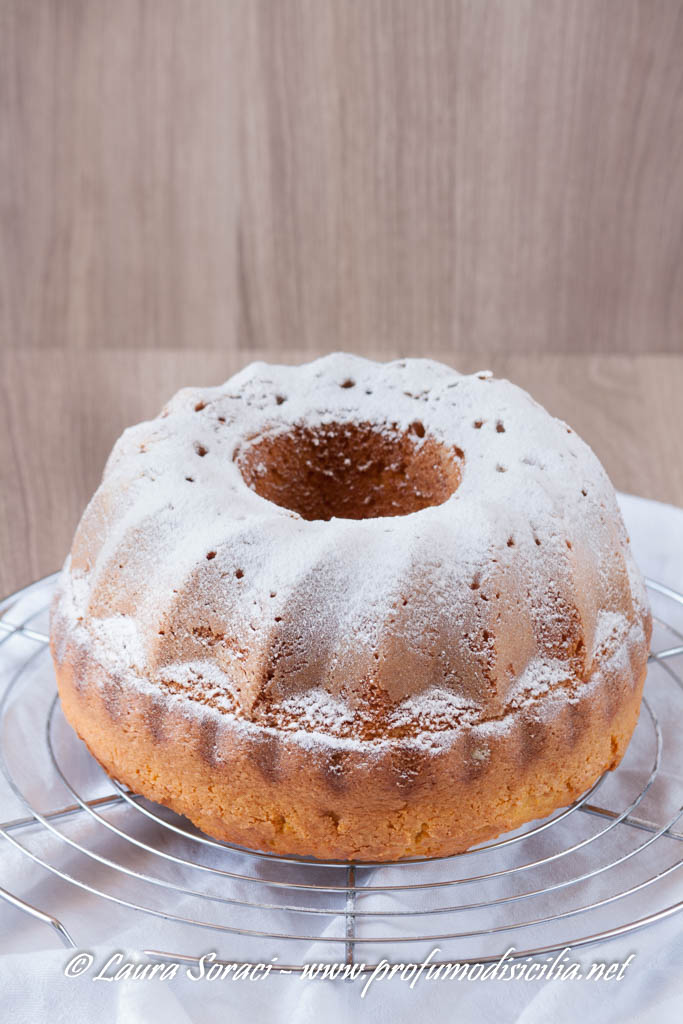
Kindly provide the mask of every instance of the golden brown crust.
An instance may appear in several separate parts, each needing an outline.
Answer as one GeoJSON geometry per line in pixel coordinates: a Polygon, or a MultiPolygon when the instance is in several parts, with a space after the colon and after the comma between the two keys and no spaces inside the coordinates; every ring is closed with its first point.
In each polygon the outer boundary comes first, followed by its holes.
{"type": "Polygon", "coordinates": [[[395,741],[379,745],[302,743],[291,734],[263,728],[243,728],[235,719],[182,697],[169,701],[162,692],[146,691],[105,672],[86,649],[52,633],[59,692],[65,716],[106,771],[133,790],[190,818],[199,828],[220,839],[258,849],[323,858],[388,861],[411,856],[440,856],[456,853],[566,805],[583,793],[605,770],[615,768],[623,756],[637,722],[646,669],[646,648],[629,670],[604,670],[594,685],[589,681],[579,692],[522,709],[501,729],[484,724],[460,729],[451,744],[431,752],[422,744],[395,741]]]}

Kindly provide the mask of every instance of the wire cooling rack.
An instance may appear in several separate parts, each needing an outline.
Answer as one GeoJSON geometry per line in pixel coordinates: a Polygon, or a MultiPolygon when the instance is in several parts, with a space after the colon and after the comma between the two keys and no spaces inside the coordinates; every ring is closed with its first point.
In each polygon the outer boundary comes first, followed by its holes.
{"type": "Polygon", "coordinates": [[[373,968],[378,959],[403,960],[409,951],[439,950],[433,964],[494,962],[509,948],[513,959],[538,956],[596,943],[651,925],[683,910],[683,844],[679,737],[683,720],[683,595],[653,580],[647,582],[656,622],[643,707],[634,737],[618,770],[607,774],[570,807],[458,856],[381,865],[282,857],[219,842],[199,832],[187,821],[107,778],[62,717],[48,647],[48,609],[56,576],[49,576],[0,602],[0,761],[6,794],[23,810],[21,815],[0,823],[0,835],[29,861],[30,882],[47,872],[49,894],[61,885],[61,906],[44,909],[1,887],[0,897],[54,930],[66,947],[87,946],[93,935],[71,932],[68,919],[77,889],[80,923],[91,900],[94,914],[109,905],[119,924],[129,916],[151,922],[156,941],[164,924],[172,925],[186,947],[172,952],[146,948],[147,955],[191,962],[199,958],[191,943],[219,942],[221,962],[247,963],[271,959],[275,970],[297,972],[314,950],[319,960],[373,968]],[[18,746],[13,740],[21,715],[30,717],[29,739],[18,746]]]}

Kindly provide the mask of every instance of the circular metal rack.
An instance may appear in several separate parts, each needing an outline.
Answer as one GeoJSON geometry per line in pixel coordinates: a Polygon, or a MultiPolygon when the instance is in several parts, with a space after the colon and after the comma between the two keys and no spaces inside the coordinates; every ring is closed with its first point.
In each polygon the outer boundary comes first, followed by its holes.
{"type": "MultiPolygon", "coordinates": [[[[408,860],[389,864],[326,862],[248,850],[204,836],[183,818],[140,797],[104,775],[62,717],[48,648],[47,615],[56,575],[38,581],[0,603],[0,764],[9,795],[25,809],[20,816],[0,823],[0,836],[33,862],[34,873],[45,872],[68,893],[75,887],[101,910],[106,900],[117,914],[136,916],[152,924],[156,942],[164,924],[171,924],[186,943],[220,939],[220,961],[250,963],[270,958],[276,971],[299,972],[314,949],[319,959],[370,970],[380,958],[405,960],[408,951],[438,950],[434,963],[493,963],[509,948],[513,959],[535,957],[599,942],[643,928],[683,910],[683,839],[678,744],[683,716],[683,596],[658,582],[647,580],[656,622],[641,717],[624,760],[571,806],[494,841],[452,857],[408,860]],[[17,714],[27,718],[35,745],[28,757],[11,742],[17,714]]],[[[0,897],[54,929],[67,947],[92,943],[92,935],[68,931],[69,903],[62,892],[61,910],[47,911],[0,887],[0,897]]],[[[151,956],[196,961],[199,956],[187,948],[179,951],[144,950],[151,956]]]]}

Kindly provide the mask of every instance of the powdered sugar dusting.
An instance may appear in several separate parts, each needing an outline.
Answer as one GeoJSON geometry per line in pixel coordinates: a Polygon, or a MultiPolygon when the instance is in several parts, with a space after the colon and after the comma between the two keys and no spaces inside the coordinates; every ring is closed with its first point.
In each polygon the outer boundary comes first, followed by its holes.
{"type": "MultiPolygon", "coordinates": [[[[134,652],[142,650],[129,625],[119,618],[101,621],[93,631],[74,617],[73,594],[62,589],[57,612],[62,637],[67,634],[71,643],[87,647],[90,657],[105,670],[105,678],[114,676],[120,686],[164,701],[170,711],[185,715],[218,717],[221,723],[247,735],[279,735],[307,748],[354,750],[370,755],[380,753],[391,743],[436,755],[474,729],[480,740],[507,733],[518,725],[520,711],[551,718],[559,709],[599,690],[612,673],[623,670],[630,652],[640,648],[645,638],[636,624],[616,639],[614,629],[605,635],[600,667],[579,686],[576,679],[569,679],[564,665],[535,658],[520,677],[501,714],[494,716],[453,692],[434,686],[402,701],[391,711],[381,735],[368,739],[358,735],[358,719],[347,705],[320,688],[284,699],[272,715],[256,721],[243,717],[233,697],[231,681],[209,660],[167,666],[163,673],[148,676],[137,667],[134,652]]],[[[487,760],[486,746],[470,754],[476,760],[487,760]]]]}
{"type": "Polygon", "coordinates": [[[221,386],[180,390],[156,420],[126,430],[110,455],[101,485],[84,514],[62,576],[55,614],[106,669],[140,688],[151,687],[169,701],[222,714],[263,729],[267,708],[303,732],[351,743],[364,689],[371,683],[389,701],[383,726],[397,736],[422,716],[426,732],[502,718],[518,707],[580,682],[576,661],[622,657],[642,638],[647,607],[641,577],[634,565],[610,482],[588,446],[517,387],[483,372],[465,376],[435,361],[407,359],[385,364],[339,353],[296,368],[253,363],[221,386]],[[259,440],[303,425],[314,431],[333,424],[366,424],[393,437],[414,428],[417,421],[425,435],[414,434],[416,447],[432,439],[463,453],[461,484],[445,502],[405,515],[366,519],[309,520],[258,495],[242,478],[236,456],[259,440]],[[194,705],[181,694],[200,689],[207,701],[194,705]]]}

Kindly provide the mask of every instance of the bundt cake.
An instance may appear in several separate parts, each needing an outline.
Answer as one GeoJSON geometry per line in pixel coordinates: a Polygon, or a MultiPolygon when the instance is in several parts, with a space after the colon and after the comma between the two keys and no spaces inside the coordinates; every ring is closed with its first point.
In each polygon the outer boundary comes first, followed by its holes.
{"type": "Polygon", "coordinates": [[[590,447],[519,388],[486,372],[464,375],[432,360],[408,359],[384,364],[338,353],[301,366],[252,364],[219,387],[181,389],[156,419],[125,430],[109,457],[100,487],[85,510],[56,589],[51,616],[51,642],[63,712],[105,770],[132,790],[179,812],[213,837],[261,850],[337,859],[385,860],[456,853],[570,803],[623,756],[638,718],[652,621],[612,486],[590,447]]]}

